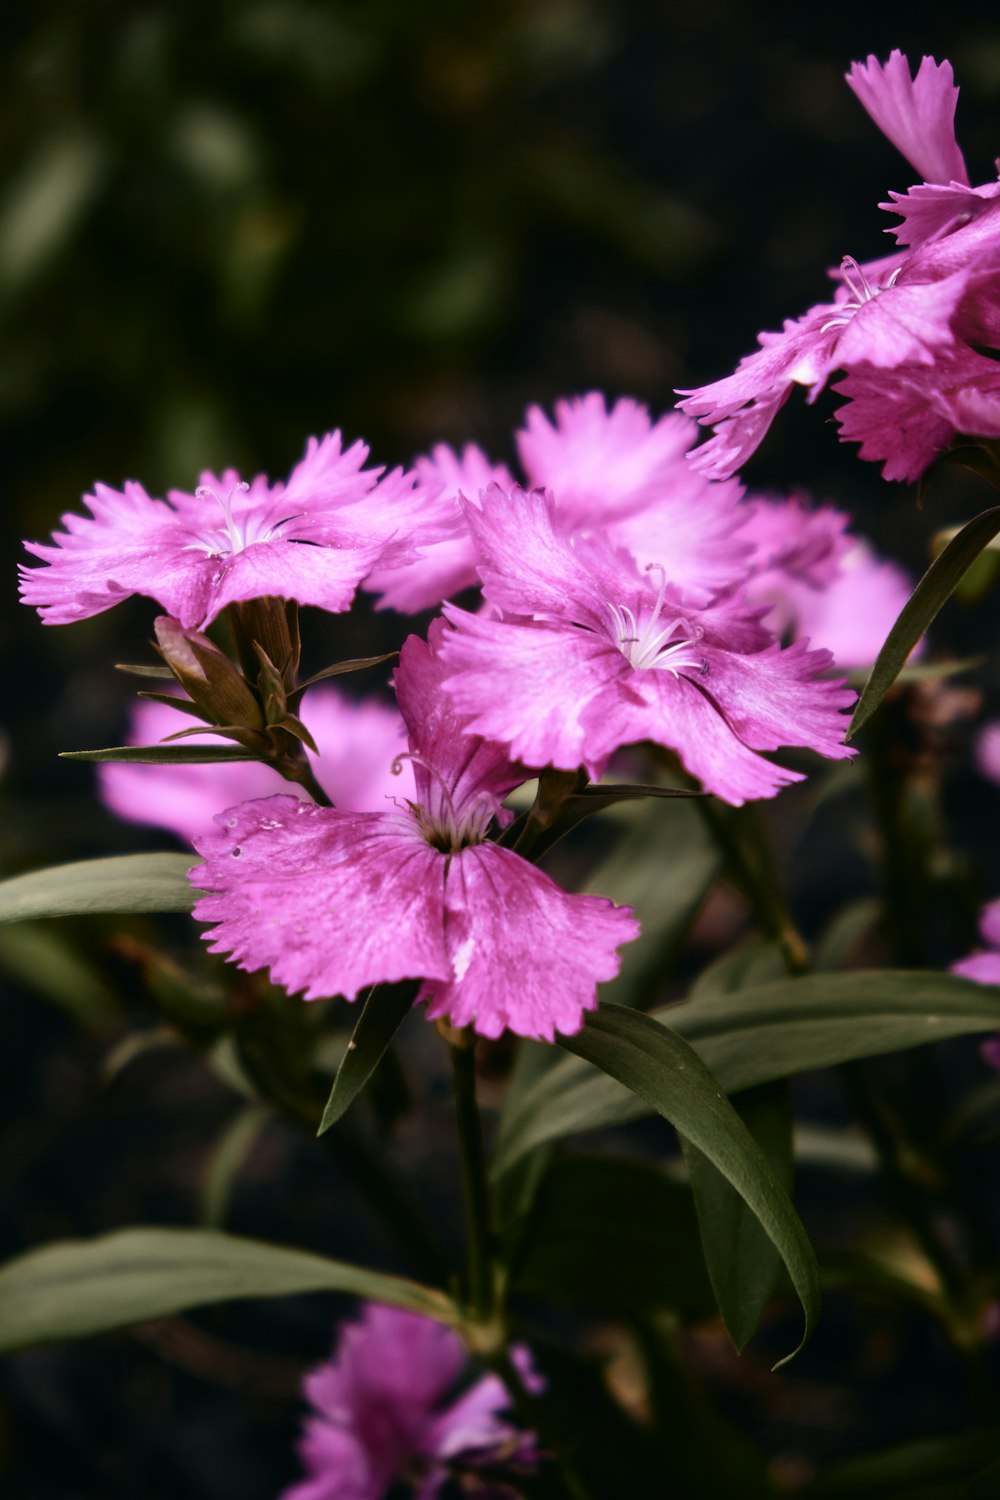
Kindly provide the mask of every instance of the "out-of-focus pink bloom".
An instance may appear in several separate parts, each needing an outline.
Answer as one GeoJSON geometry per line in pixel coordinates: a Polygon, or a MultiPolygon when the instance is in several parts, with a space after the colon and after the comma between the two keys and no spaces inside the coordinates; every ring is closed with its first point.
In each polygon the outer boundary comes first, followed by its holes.
{"type": "MultiPolygon", "coordinates": [[[[356,812],[385,808],[388,797],[412,794],[412,771],[408,764],[391,770],[406,747],[405,728],[396,708],[372,700],[355,702],[334,689],[320,686],[304,696],[301,713],[320,751],[319,757],[310,757],[319,783],[337,807],[356,812]]],[[[115,814],[128,820],[166,828],[187,843],[210,829],[215,816],[236,803],[281,792],[306,798],[305,792],[259,761],[184,766],[107,763],[97,769],[102,800],[115,814]]],[[[162,703],[141,701],[133,711],[127,744],[150,745],[192,724],[189,716],[162,703]]],[[[232,743],[208,733],[198,738],[198,745],[232,743]]]]}
{"type": "Polygon", "coordinates": [[[976,767],[983,777],[1000,785],[1000,720],[994,720],[984,725],[980,732],[976,743],[974,755],[976,767]]]}
{"type": "Polygon", "coordinates": [[[849,517],[827,505],[811,510],[799,496],[782,501],[758,500],[751,502],[752,515],[742,534],[755,544],[747,595],[754,602],[771,604],[763,622],[780,637],[793,637],[830,651],[838,668],[845,670],[872,665],[912,589],[905,572],[893,563],[879,560],[866,542],[847,533],[849,517]]]}
{"type": "Polygon", "coordinates": [[[422,516],[421,497],[412,476],[362,468],[369,450],[360,442],[343,452],[339,431],[313,440],[286,483],[270,485],[262,476],[245,485],[234,470],[218,476],[205,472],[194,495],[172,491],[168,501],[151,498],[139,483],[127,482],[122,493],[100,484],[85,501],[91,515],[66,514],[52,544],[25,543],[45,566],[20,569],[23,602],[37,607],[45,623],[66,624],[98,614],[135,593],[152,597],[186,628],[203,628],[228,604],[271,594],[337,612],[349,608],[360,580],[376,565],[389,566],[414,557],[414,542],[443,534],[435,517],[429,527],[422,516]]]}
{"type": "Polygon", "coordinates": [[[348,1000],[375,983],[422,977],[427,1014],[496,1038],[504,1029],[547,1040],[579,1030],[586,1010],[596,1006],[596,985],[619,971],[618,946],[639,934],[630,911],[601,898],[567,894],[536,867],[485,837],[503,796],[526,777],[502,748],[470,733],[441,687],[446,672],[437,652],[443,623],[432,625],[430,646],[412,636],[403,646],[394,684],[407,729],[415,783],[414,799],[393,812],[351,813],[279,797],[245,803],[216,820],[219,829],[194,841],[205,862],[191,877],[199,889],[211,892],[195,908],[199,919],[216,924],[208,935],[214,951],[229,954],[248,971],[269,966],[274,981],[311,999],[343,994],[348,1000]]]}
{"type": "Polygon", "coordinates": [[[951,966],[954,973],[988,984],[1000,984],[1000,898],[986,905],[980,914],[980,934],[985,945],[985,949],[955,963],[951,966]]]}
{"type": "Polygon", "coordinates": [[[831,656],[795,645],[783,651],[760,622],[761,611],[728,601],[702,610],[671,586],[661,566],[640,570],[629,556],[598,535],[576,536],[562,526],[549,496],[516,489],[508,496],[496,489],[483,493],[480,508],[466,504],[467,521],[476,538],[486,599],[503,617],[474,616],[447,605],[445,612],[454,629],[442,639],[442,653],[453,674],[444,683],[460,711],[472,715],[471,729],[510,746],[511,754],[530,766],[585,767],[596,776],[616,749],[648,739],[673,750],[707,789],[735,804],[770,795],[801,775],[765,760],[758,752],[797,744],[838,759],[854,753],[841,743],[845,725],[839,713],[853,698],[840,684],[820,677],[831,656]]]}
{"type": "Polygon", "coordinates": [[[366,581],[365,588],[381,595],[378,607],[413,613],[432,607],[478,582],[473,544],[462,517],[459,493],[473,496],[493,482],[509,487],[514,482],[504,466],[492,464],[480,448],[470,444],[459,454],[444,444],[438,444],[429,456],[418,458],[413,469],[423,497],[426,518],[437,517],[442,539],[421,547],[419,557],[407,564],[389,569],[377,568],[366,581]]]}
{"type": "MultiPolygon", "coordinates": [[[[284,1491],[280,1500],[385,1500],[391,1494],[422,1500],[436,1500],[447,1482],[469,1480],[471,1493],[484,1500],[515,1500],[503,1477],[531,1472],[542,1458],[534,1434],[520,1429],[507,1417],[512,1398],[499,1378],[491,1373],[462,1389],[462,1380],[469,1368],[466,1350],[458,1333],[415,1313],[368,1303],[357,1322],[342,1325],[332,1358],[305,1377],[302,1391],[311,1409],[298,1447],[307,1477],[284,1491]]],[[[511,1351],[520,1376],[532,1391],[543,1387],[525,1347],[511,1351]]]]}
{"type": "Polygon", "coordinates": [[[676,410],[653,422],[646,407],[629,398],[619,399],[609,411],[602,394],[593,392],[555,403],[555,421],[550,421],[538,406],[528,409],[525,428],[516,435],[520,456],[531,487],[550,491],[562,522],[578,530],[601,529],[615,544],[626,547],[641,566],[654,561],[665,567],[672,582],[697,602],[707,602],[716,592],[744,579],[748,549],[742,538],[741,488],[735,481],[711,482],[691,467],[687,456],[697,437],[696,425],[676,410]]]}

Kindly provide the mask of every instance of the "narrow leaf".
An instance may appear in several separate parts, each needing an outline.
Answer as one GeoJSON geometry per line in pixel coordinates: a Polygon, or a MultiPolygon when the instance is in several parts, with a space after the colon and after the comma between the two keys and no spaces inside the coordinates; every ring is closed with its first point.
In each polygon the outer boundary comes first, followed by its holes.
{"type": "Polygon", "coordinates": [[[803,1338],[787,1359],[799,1351],[814,1327],[820,1304],[819,1271],[811,1244],[779,1178],[704,1064],[680,1037],[648,1015],[615,1006],[605,1006],[591,1015],[580,1033],[559,1040],[563,1047],[609,1074],[673,1124],[680,1133],[708,1158],[746,1203],[783,1260],[805,1315],[803,1338]]]}
{"type": "Polygon", "coordinates": [[[129,1228],[90,1240],[63,1241],[21,1256],[0,1268],[0,1352],[107,1331],[194,1308],[241,1298],[269,1297],[316,1291],[339,1291],[408,1309],[444,1322],[453,1321],[456,1312],[446,1295],[417,1283],[298,1250],[204,1229],[129,1228]]]}
{"type": "MultiPolygon", "coordinates": [[[[190,765],[253,760],[260,759],[254,753],[237,745],[214,745],[192,746],[162,743],[152,746],[128,746],[60,753],[60,758],[86,762],[116,762],[142,764],[190,765]]],[[[218,729],[213,729],[213,733],[223,733],[218,729]]]]}
{"type": "Polygon", "coordinates": [[[375,986],[368,994],[334,1081],[317,1134],[322,1135],[341,1118],[371,1076],[406,1016],[412,1009],[418,986],[410,981],[398,984],[375,986]]]}
{"type": "Polygon", "coordinates": [[[196,896],[186,874],[198,862],[193,854],[154,853],[122,856],[79,862],[28,873],[0,882],[0,922],[84,914],[190,911],[196,896]]]}
{"type": "MultiPolygon", "coordinates": [[[[708,1273],[725,1326],[737,1350],[741,1351],[757,1328],[766,1305],[775,1293],[781,1271],[781,1257],[742,1197],[704,1153],[682,1136],[682,1145],[688,1167],[708,1273]]],[[[789,1193],[792,1185],[792,1136],[786,1084],[779,1082],[748,1093],[741,1101],[738,1113],[789,1193]]]]}
{"type": "Polygon", "coordinates": [[[123,673],[137,677],[170,681],[175,681],[174,675],[169,667],[156,665],[116,663],[114,669],[123,673]]]}
{"type": "Polygon", "coordinates": [[[927,630],[942,607],[981,552],[1000,531],[1000,505],[983,512],[962,528],[924,574],[893,626],[878,656],[856,706],[846,737],[850,739],[874,713],[899,675],[910,652],[927,630]]]}
{"type": "Polygon", "coordinates": [[[394,651],[382,655],[363,658],[351,659],[332,664],[301,683],[289,697],[289,701],[296,699],[307,689],[316,683],[333,677],[362,670],[380,665],[395,658],[399,653],[394,651]]]}
{"type": "MultiPolygon", "coordinates": [[[[713,994],[651,1013],[693,1046],[726,1093],[735,1093],[779,1078],[956,1036],[1000,1030],[1000,990],[937,971],[884,971],[813,975],[761,984],[733,993],[713,994]]],[[[540,1082],[524,1091],[502,1117],[493,1171],[500,1175],[534,1147],[585,1131],[619,1125],[652,1113],[651,1108],[621,1085],[570,1057],[548,1070],[540,1082]]]]}

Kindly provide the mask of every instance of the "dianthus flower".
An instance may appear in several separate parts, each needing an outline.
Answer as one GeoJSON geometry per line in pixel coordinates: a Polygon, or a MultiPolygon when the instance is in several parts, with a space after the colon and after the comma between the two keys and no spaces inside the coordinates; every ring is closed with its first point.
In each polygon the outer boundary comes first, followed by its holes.
{"type": "Polygon", "coordinates": [[[715,435],[692,458],[697,468],[715,477],[729,475],[753,453],[795,384],[803,385],[813,402],[836,369],[847,373],[834,389],[849,400],[837,413],[843,440],[860,442],[862,458],[883,462],[886,479],[917,479],[957,432],[990,437],[1000,432],[1000,399],[995,364],[978,351],[1000,346],[1000,184],[971,189],[953,128],[956,91],[950,65],[924,57],[915,80],[898,50],[884,67],[873,58],[854,66],[847,79],[868,112],[917,170],[936,177],[879,206],[904,218],[893,230],[903,251],[865,266],[846,256],[833,302],[818,304],[801,318],[785,323],[782,333],[759,334],[760,350],[744,358],[733,375],[683,394],[682,409],[715,428],[715,435]]]}
{"type": "Polygon", "coordinates": [[[476,539],[486,600],[501,614],[474,616],[449,605],[444,610],[454,629],[442,639],[442,654],[452,673],[444,685],[461,711],[472,716],[470,729],[509,745],[511,755],[531,766],[585,767],[596,776],[618,748],[648,739],[677,752],[685,767],[710,791],[732,803],[769,796],[801,775],[768,761],[756,752],[803,745],[835,758],[847,757],[840,712],[852,699],[839,683],[820,678],[832,658],[798,644],[782,650],[760,622],[762,611],[730,600],[700,609],[670,584],[662,566],[639,568],[631,557],[598,535],[576,536],[561,526],[552,500],[546,494],[515,489],[509,496],[495,488],[482,494],[480,506],[466,505],[467,521],[476,539]]]}
{"type": "Polygon", "coordinates": [[[923,57],[916,75],[911,77],[909,60],[896,48],[884,65],[872,54],[865,63],[854,62],[847,76],[847,83],[880,130],[915,169],[922,181],[903,194],[890,190],[888,202],[878,206],[901,216],[903,223],[886,232],[894,233],[899,245],[912,247],[944,236],[985,212],[1000,193],[1000,181],[971,187],[964,158],[955,136],[954,119],[958,95],[950,62],[923,57]]]}
{"type": "Polygon", "coordinates": [[[420,548],[420,556],[410,563],[389,569],[377,568],[366,581],[365,588],[380,595],[379,606],[411,614],[429,608],[478,582],[473,543],[464,525],[459,497],[462,492],[473,496],[493,482],[508,487],[514,482],[504,466],[492,464],[479,447],[470,444],[459,454],[444,444],[435,445],[430,454],[416,459],[413,471],[424,499],[425,515],[438,517],[443,539],[420,548]]]}
{"type": "MultiPolygon", "coordinates": [[[[337,806],[350,811],[366,811],[384,807],[388,797],[412,792],[412,773],[407,763],[393,776],[392,766],[406,746],[405,728],[396,709],[374,700],[355,701],[331,687],[315,687],[304,696],[300,712],[319,749],[319,757],[310,757],[318,783],[337,806]]],[[[97,773],[104,803],[121,818],[167,829],[188,843],[211,827],[214,817],[235,803],[284,791],[305,799],[305,791],[283,779],[274,768],[255,760],[188,765],[101,764],[97,773]]],[[[188,715],[165,704],[149,701],[139,703],[133,711],[127,744],[152,745],[191,724],[188,715]]],[[[208,732],[198,738],[198,745],[232,743],[208,732]]]]}
{"type": "Polygon", "coordinates": [[[211,622],[228,604],[271,595],[339,612],[349,608],[360,580],[377,564],[385,566],[412,558],[416,537],[441,535],[440,526],[428,528],[422,513],[422,497],[412,478],[398,470],[380,479],[381,469],[363,469],[369,449],[359,441],[343,452],[339,431],[313,440],[286,483],[269,484],[262,475],[246,485],[233,470],[218,476],[205,472],[194,495],[173,490],[166,501],[150,497],[141,485],[130,481],[120,493],[100,483],[85,501],[91,515],[66,514],[52,545],[26,542],[27,550],[44,561],[42,567],[20,569],[23,602],[37,607],[45,624],[66,624],[103,612],[135,593],[152,597],[186,628],[200,628],[211,622]]]}
{"type": "Polygon", "coordinates": [[[697,438],[697,425],[675,410],[653,421],[646,407],[629,398],[620,398],[609,411],[602,394],[595,392],[556,403],[554,423],[537,406],[528,410],[525,427],[517,434],[518,451],[531,488],[550,491],[562,522],[578,530],[603,530],[614,544],[627,548],[641,565],[653,562],[664,565],[672,582],[698,603],[745,577],[748,549],[739,530],[743,517],[739,503],[743,490],[735,481],[711,482],[692,468],[687,457],[697,438]]]}
{"type": "Polygon", "coordinates": [[[866,541],[848,533],[849,517],[830,506],[810,509],[798,496],[783,501],[760,499],[748,503],[752,515],[741,533],[754,547],[746,593],[751,602],[771,605],[763,623],[784,639],[790,636],[829,650],[838,669],[871,666],[911,592],[911,583],[904,571],[892,562],[880,560],[866,541]]]}
{"type": "Polygon", "coordinates": [[[311,999],[339,995],[351,1000],[374,983],[423,978],[417,1001],[427,1002],[427,1014],[496,1038],[504,1030],[553,1041],[555,1031],[573,1034],[596,1003],[596,985],[618,972],[617,946],[639,934],[631,912],[599,897],[565,894],[549,877],[508,849],[486,840],[504,795],[526,778],[502,748],[472,734],[441,688],[446,673],[437,649],[443,626],[435,621],[429,645],[412,636],[404,643],[394,683],[408,736],[416,790],[413,800],[390,812],[352,813],[279,797],[248,802],[217,819],[218,830],[194,841],[206,863],[192,871],[192,884],[211,893],[197,904],[196,917],[216,924],[208,935],[214,951],[227,953],[248,970],[269,966],[274,981],[311,999]]]}
{"type": "MultiPolygon", "coordinates": [[[[528,409],[525,427],[515,435],[522,465],[532,487],[549,489],[564,524],[581,531],[601,530],[641,560],[667,559],[672,579],[695,599],[705,603],[721,589],[744,580],[748,548],[739,537],[741,486],[734,481],[712,482],[692,469],[686,455],[697,439],[697,425],[677,411],[653,421],[646,407],[622,397],[609,410],[603,394],[595,392],[556,402],[553,422],[537,406],[528,409]]],[[[413,467],[429,508],[452,534],[423,548],[415,562],[388,571],[376,569],[364,586],[381,594],[380,606],[411,612],[426,608],[479,583],[475,542],[465,523],[460,497],[475,498],[493,483],[508,492],[515,482],[503,466],[493,465],[478,448],[468,446],[460,456],[441,444],[413,467]]]]}
{"type": "MultiPolygon", "coordinates": [[[[1000,985],[1000,899],[986,904],[980,915],[980,933],[986,947],[953,964],[951,968],[953,973],[983,984],[1000,985]]],[[[989,1065],[1000,1071],[1000,1035],[981,1043],[980,1054],[989,1065]]]]}
{"type": "MultiPolygon", "coordinates": [[[[332,1359],[306,1375],[302,1391],[311,1408],[298,1449],[308,1477],[284,1490],[280,1500],[385,1500],[390,1495],[421,1500],[436,1500],[450,1481],[480,1500],[515,1500],[516,1493],[504,1481],[504,1476],[531,1473],[541,1459],[535,1435],[514,1425],[505,1415],[512,1401],[499,1377],[490,1373],[463,1387],[469,1361],[461,1338],[452,1330],[414,1313],[369,1303],[358,1321],[342,1326],[332,1359]]],[[[542,1388],[526,1349],[518,1346],[511,1354],[522,1378],[532,1391],[542,1388]]]]}

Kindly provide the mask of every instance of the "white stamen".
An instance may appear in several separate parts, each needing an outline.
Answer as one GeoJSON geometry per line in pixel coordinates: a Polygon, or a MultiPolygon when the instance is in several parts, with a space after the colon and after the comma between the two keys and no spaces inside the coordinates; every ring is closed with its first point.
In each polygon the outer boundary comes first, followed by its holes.
{"type": "Polygon", "coordinates": [[[194,540],[187,544],[186,550],[200,550],[211,556],[230,556],[240,553],[253,543],[270,541],[280,534],[284,528],[299,517],[295,514],[266,525],[267,509],[263,514],[250,510],[237,519],[233,514],[233,499],[236,491],[248,492],[250,486],[243,480],[229,489],[224,498],[211,486],[199,486],[194,493],[199,500],[216,502],[221,508],[225,523],[224,528],[208,529],[194,533],[194,540]]]}
{"type": "Polygon", "coordinates": [[[660,582],[655,604],[649,617],[641,626],[630,606],[608,603],[614,627],[614,644],[636,670],[654,669],[668,671],[676,677],[684,670],[694,670],[704,676],[708,670],[708,662],[695,648],[704,633],[702,628],[678,616],[664,620],[662,616],[667,585],[665,572],[659,564],[649,564],[646,572],[659,572],[660,582]]]}
{"type": "Polygon", "coordinates": [[[854,315],[867,303],[874,300],[881,292],[893,287],[903,267],[896,267],[884,285],[872,283],[854,257],[845,256],[841,262],[840,273],[845,286],[853,297],[839,304],[837,314],[822,325],[820,332],[824,333],[834,328],[846,327],[854,315]]]}

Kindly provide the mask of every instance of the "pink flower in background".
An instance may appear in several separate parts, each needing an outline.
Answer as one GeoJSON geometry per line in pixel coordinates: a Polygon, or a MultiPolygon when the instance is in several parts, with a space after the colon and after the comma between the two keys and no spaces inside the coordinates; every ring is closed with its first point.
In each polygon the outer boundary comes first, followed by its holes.
{"type": "Polygon", "coordinates": [[[653,422],[646,407],[628,398],[619,399],[609,411],[602,394],[593,392],[555,403],[555,421],[550,421],[538,406],[528,409],[525,427],[517,435],[519,453],[530,487],[549,490],[564,524],[581,530],[594,529],[604,531],[614,543],[626,547],[641,565],[656,561],[665,567],[672,582],[700,603],[745,577],[748,549],[741,534],[741,487],[734,481],[714,483],[692,469],[687,455],[697,438],[697,425],[675,410],[653,422]]]}
{"type": "MultiPolygon", "coordinates": [[[[412,769],[405,763],[395,776],[391,768],[406,746],[405,728],[396,708],[373,700],[355,702],[331,687],[316,687],[304,696],[301,713],[319,748],[320,757],[309,757],[322,788],[337,806],[353,812],[385,808],[388,797],[412,795],[412,769]]],[[[107,763],[97,769],[102,801],[119,817],[168,829],[187,843],[210,829],[215,816],[236,803],[281,792],[305,798],[306,794],[262,762],[238,762],[184,766],[107,763]]],[[[150,745],[192,724],[189,716],[162,703],[140,702],[133,711],[127,744],[150,745]]],[[[198,744],[232,743],[209,733],[199,737],[198,744]]]]}
{"type": "Polygon", "coordinates": [[[871,666],[911,592],[911,581],[897,564],[880,560],[866,542],[848,534],[849,516],[828,506],[811,510],[799,496],[782,501],[758,500],[751,502],[752,516],[742,534],[754,543],[753,570],[746,591],[751,601],[772,606],[763,623],[784,639],[790,635],[830,651],[837,667],[843,670],[871,666]]]}
{"type": "MultiPolygon", "coordinates": [[[[490,1373],[462,1387],[470,1362],[459,1334],[416,1313],[368,1303],[357,1322],[342,1325],[332,1358],[305,1377],[302,1391],[311,1408],[298,1449],[308,1477],[284,1491],[280,1500],[383,1500],[391,1494],[422,1500],[437,1500],[449,1479],[481,1500],[514,1500],[515,1493],[503,1481],[503,1476],[530,1473],[541,1459],[535,1436],[509,1420],[510,1396],[500,1378],[490,1373]]],[[[544,1384],[534,1373],[528,1351],[521,1346],[512,1353],[522,1379],[535,1392],[544,1384]]]]}
{"type": "Polygon", "coordinates": [[[45,624],[66,624],[103,612],[133,594],[149,595],[187,628],[199,628],[211,622],[229,603],[273,595],[339,612],[349,608],[358,584],[376,563],[385,566],[414,557],[415,539],[427,540],[443,534],[437,518],[425,524],[413,478],[396,471],[380,479],[381,470],[364,470],[368,449],[358,442],[344,453],[339,432],[312,440],[286,484],[270,485],[262,476],[245,485],[234,470],[218,476],[206,472],[194,495],[172,491],[169,502],[150,497],[139,483],[127,482],[122,493],[100,484],[84,501],[91,515],[66,514],[52,545],[26,542],[27,551],[42,559],[44,567],[21,567],[22,600],[37,607],[45,624]]]}
{"type": "Polygon", "coordinates": [[[1000,785],[1000,720],[993,720],[983,726],[977,739],[974,755],[976,767],[983,777],[1000,785]]]}
{"type": "Polygon", "coordinates": [[[564,528],[550,497],[516,488],[508,497],[496,488],[483,494],[480,507],[466,504],[467,521],[477,540],[486,599],[500,615],[473,615],[446,605],[452,631],[442,637],[442,654],[452,673],[444,685],[475,731],[510,746],[511,755],[531,766],[584,767],[597,776],[616,749],[648,739],[676,751],[687,769],[709,790],[735,804],[772,794],[801,775],[768,761],[757,752],[804,745],[833,758],[848,757],[841,711],[853,698],[840,683],[821,678],[831,656],[796,645],[782,651],[760,621],[761,611],[730,601],[702,610],[674,588],[661,567],[640,569],[629,556],[597,536],[580,537],[564,528]]]}
{"type": "Polygon", "coordinates": [[[412,636],[404,644],[394,684],[407,729],[415,784],[414,799],[389,812],[357,813],[318,807],[285,796],[247,802],[217,819],[218,829],[194,841],[206,863],[191,874],[197,888],[211,892],[196,905],[196,916],[215,925],[207,935],[214,951],[229,954],[245,970],[269,967],[274,981],[310,1000],[339,994],[351,1000],[374,983],[423,978],[417,1001],[427,1002],[427,1014],[496,1038],[505,1030],[552,1041],[556,1031],[573,1034],[596,1003],[596,983],[614,977],[620,967],[616,949],[639,934],[631,912],[601,898],[567,894],[535,866],[485,838],[504,796],[526,776],[501,747],[473,735],[442,689],[445,670],[437,651],[443,627],[436,621],[428,645],[412,636]]]}
{"type": "Polygon", "coordinates": [[[459,500],[460,492],[473,496],[493,482],[509,487],[514,482],[504,466],[492,464],[479,447],[469,444],[460,455],[443,443],[433,447],[430,456],[416,459],[413,472],[425,498],[425,516],[437,515],[444,538],[421,548],[421,555],[408,564],[390,569],[377,568],[366,581],[365,588],[380,595],[379,607],[412,613],[438,605],[442,600],[478,583],[472,539],[465,527],[459,500]]]}
{"type": "Polygon", "coordinates": [[[985,984],[1000,984],[1000,900],[995,900],[984,907],[980,916],[980,933],[986,948],[952,964],[952,972],[985,984]]]}

